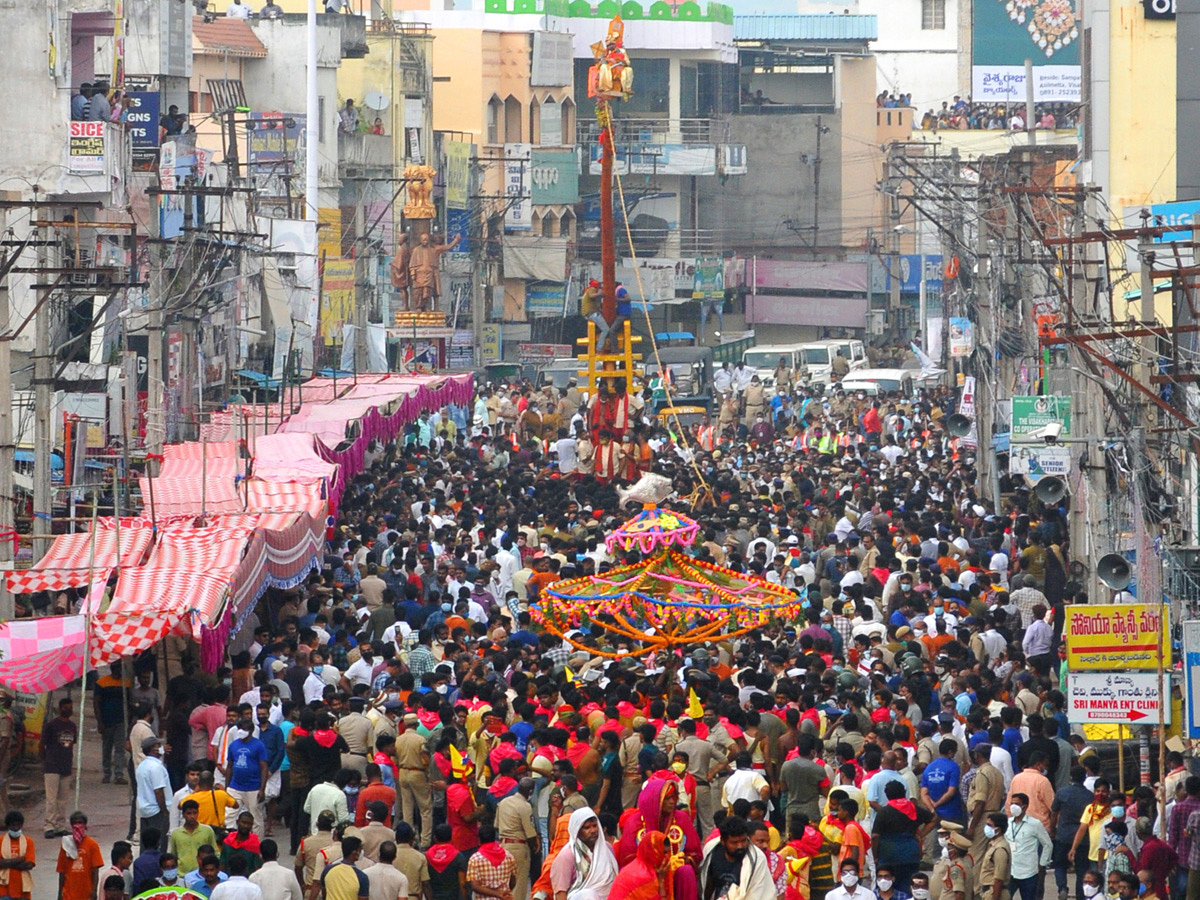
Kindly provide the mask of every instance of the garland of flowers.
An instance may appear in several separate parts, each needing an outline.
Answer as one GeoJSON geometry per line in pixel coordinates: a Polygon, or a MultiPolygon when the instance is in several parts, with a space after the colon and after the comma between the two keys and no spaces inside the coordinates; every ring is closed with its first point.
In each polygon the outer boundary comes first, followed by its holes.
{"type": "Polygon", "coordinates": [[[659,652],[677,646],[733,639],[779,619],[795,619],[802,611],[803,599],[778,585],[691,557],[673,548],[693,545],[700,527],[691,519],[647,504],[641,513],[607,539],[607,545],[655,552],[639,563],[617,567],[602,575],[572,579],[547,586],[541,599],[530,607],[534,621],[575,648],[614,660],[628,654],[600,650],[567,634],[585,625],[641,644],[645,653],[659,652]]]}

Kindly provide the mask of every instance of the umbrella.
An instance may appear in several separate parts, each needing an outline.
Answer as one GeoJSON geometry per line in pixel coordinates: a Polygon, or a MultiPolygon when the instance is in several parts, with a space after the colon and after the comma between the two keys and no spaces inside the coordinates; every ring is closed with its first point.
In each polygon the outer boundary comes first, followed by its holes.
{"type": "Polygon", "coordinates": [[[154,898],[154,900],[205,900],[204,896],[181,885],[175,886],[160,886],[135,895],[134,900],[143,900],[143,898],[154,898]]]}

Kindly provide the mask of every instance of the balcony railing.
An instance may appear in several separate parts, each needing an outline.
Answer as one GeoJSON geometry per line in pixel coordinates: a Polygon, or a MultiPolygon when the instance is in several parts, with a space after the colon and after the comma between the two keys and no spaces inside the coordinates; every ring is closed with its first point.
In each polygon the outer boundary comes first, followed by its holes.
{"type": "MultiPolygon", "coordinates": [[[[701,145],[718,144],[716,120],[706,118],[614,118],[613,125],[616,146],[639,144],[701,145]]],[[[577,143],[586,145],[596,141],[600,133],[600,127],[594,118],[577,121],[577,143]]]]}
{"type": "Polygon", "coordinates": [[[390,169],[393,164],[394,137],[390,135],[362,134],[338,134],[339,165],[344,174],[352,169],[376,170],[383,169],[390,169]]]}

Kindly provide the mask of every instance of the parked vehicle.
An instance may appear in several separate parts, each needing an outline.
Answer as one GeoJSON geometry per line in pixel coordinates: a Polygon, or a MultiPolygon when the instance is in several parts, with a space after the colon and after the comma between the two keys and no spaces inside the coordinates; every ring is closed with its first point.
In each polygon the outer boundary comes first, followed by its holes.
{"type": "Polygon", "coordinates": [[[765,385],[772,386],[774,382],[774,372],[779,363],[781,357],[787,359],[792,368],[802,376],[804,371],[802,367],[803,355],[800,349],[805,345],[797,344],[785,344],[783,345],[759,345],[744,351],[741,358],[745,366],[756,372],[765,385]]]}
{"type": "MultiPolygon", "coordinates": [[[[902,397],[912,397],[915,393],[914,376],[920,373],[909,369],[893,368],[878,368],[876,369],[860,369],[852,372],[837,386],[848,392],[862,392],[869,396],[881,396],[898,391],[902,397]]],[[[831,384],[825,390],[832,390],[835,386],[831,384]]]]}
{"type": "MultiPolygon", "coordinates": [[[[712,402],[713,350],[706,347],[669,346],[665,347],[660,346],[658,356],[664,368],[670,371],[671,397],[677,406],[686,405],[711,409],[712,402]]],[[[653,353],[645,355],[643,384],[650,384],[660,370],[653,353]]],[[[655,400],[654,405],[655,411],[666,405],[664,400],[655,400]]]]}
{"type": "Polygon", "coordinates": [[[548,383],[552,384],[561,391],[566,391],[570,377],[578,377],[578,373],[586,367],[586,362],[575,357],[566,357],[553,360],[547,365],[538,370],[535,382],[537,388],[539,389],[548,383]]]}
{"type": "Polygon", "coordinates": [[[809,385],[823,391],[832,381],[832,364],[839,350],[849,364],[851,372],[866,368],[868,363],[863,341],[854,339],[829,339],[803,344],[799,346],[803,365],[796,368],[807,378],[809,385]]]}

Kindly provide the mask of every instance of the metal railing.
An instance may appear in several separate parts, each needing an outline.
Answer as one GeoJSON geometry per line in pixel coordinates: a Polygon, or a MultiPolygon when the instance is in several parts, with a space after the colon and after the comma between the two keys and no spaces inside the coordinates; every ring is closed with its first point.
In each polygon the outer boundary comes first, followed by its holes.
{"type": "MultiPolygon", "coordinates": [[[[716,120],[709,118],[614,118],[613,123],[614,134],[617,145],[647,144],[700,145],[717,143],[716,120]]],[[[577,120],[576,142],[582,144],[595,142],[600,135],[600,127],[595,119],[577,120]]]]}

